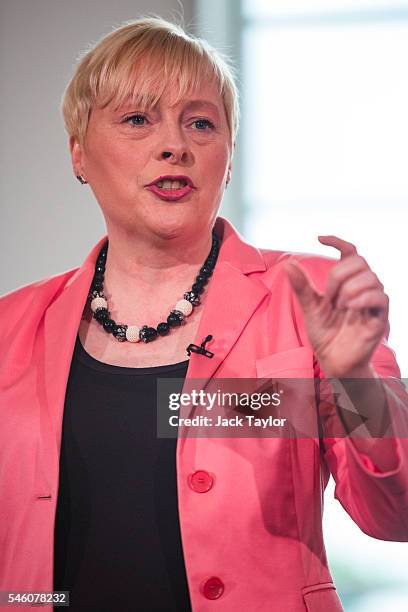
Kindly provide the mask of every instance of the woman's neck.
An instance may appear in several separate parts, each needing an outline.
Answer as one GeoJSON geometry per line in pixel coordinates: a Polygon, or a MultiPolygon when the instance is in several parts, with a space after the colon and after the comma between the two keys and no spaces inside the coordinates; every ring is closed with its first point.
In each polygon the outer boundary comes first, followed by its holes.
{"type": "Polygon", "coordinates": [[[119,236],[111,232],[109,236],[109,243],[104,282],[104,292],[109,302],[110,309],[119,313],[122,317],[136,308],[153,312],[158,309],[174,307],[176,301],[182,298],[184,293],[189,290],[210,251],[212,243],[211,232],[198,237],[194,241],[181,238],[147,242],[142,239],[119,236]]]}

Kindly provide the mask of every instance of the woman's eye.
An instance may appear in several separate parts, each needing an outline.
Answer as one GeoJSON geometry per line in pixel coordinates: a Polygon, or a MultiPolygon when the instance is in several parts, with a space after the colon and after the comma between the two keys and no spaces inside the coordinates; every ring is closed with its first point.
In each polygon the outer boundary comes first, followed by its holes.
{"type": "Polygon", "coordinates": [[[138,114],[134,114],[124,119],[124,123],[129,123],[132,127],[134,126],[135,127],[144,126],[146,121],[146,117],[144,115],[138,114]]]}
{"type": "Polygon", "coordinates": [[[214,128],[214,124],[210,121],[206,119],[200,119],[193,122],[193,126],[195,124],[198,130],[201,131],[207,131],[206,127],[207,128],[212,129],[214,128]]]}

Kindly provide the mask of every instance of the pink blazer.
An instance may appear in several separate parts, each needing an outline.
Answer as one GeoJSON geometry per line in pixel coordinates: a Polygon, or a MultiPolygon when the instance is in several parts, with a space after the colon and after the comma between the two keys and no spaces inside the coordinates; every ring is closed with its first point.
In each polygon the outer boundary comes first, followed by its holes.
{"type": "MultiPolygon", "coordinates": [[[[177,474],[181,535],[192,607],[195,612],[225,612],[250,611],[333,612],[343,610],[328,567],[322,533],[323,493],[331,473],[336,481],[335,496],[359,527],[370,536],[385,540],[408,541],[408,443],[403,437],[390,440],[395,452],[395,470],[381,473],[369,457],[358,452],[352,440],[346,438],[302,439],[272,438],[179,438],[177,442],[177,474]]],[[[0,413],[0,591],[53,591],[53,538],[59,476],[59,456],[65,392],[77,332],[93,274],[95,261],[106,235],[96,244],[81,267],[20,288],[0,299],[1,338],[0,413]]],[[[289,286],[283,265],[287,257],[297,257],[320,290],[324,289],[327,274],[335,259],[258,249],[246,244],[228,221],[219,216],[217,226],[223,240],[216,268],[209,286],[195,343],[199,345],[209,333],[214,338],[206,347],[216,354],[211,360],[192,353],[185,384],[191,379],[201,379],[203,389],[217,378],[321,377],[304,326],[301,311],[289,286]]],[[[395,431],[407,432],[408,402],[395,357],[384,339],[371,361],[377,373],[386,378],[386,393],[395,431]]]]}

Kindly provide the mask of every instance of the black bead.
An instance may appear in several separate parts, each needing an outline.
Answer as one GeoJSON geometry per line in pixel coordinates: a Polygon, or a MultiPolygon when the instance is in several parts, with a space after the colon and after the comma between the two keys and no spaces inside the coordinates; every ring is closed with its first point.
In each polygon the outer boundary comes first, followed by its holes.
{"type": "Polygon", "coordinates": [[[104,275],[105,270],[105,266],[103,265],[97,265],[95,269],[95,276],[98,273],[104,275]]]}
{"type": "Polygon", "coordinates": [[[139,333],[140,340],[141,340],[146,343],[151,341],[155,339],[157,337],[157,333],[156,329],[147,326],[143,326],[139,333]]]}
{"type": "Polygon", "coordinates": [[[168,334],[170,330],[170,328],[169,324],[165,322],[160,322],[157,327],[157,331],[160,336],[164,336],[168,334]]]}
{"type": "Polygon", "coordinates": [[[185,299],[195,306],[198,306],[200,303],[200,299],[198,295],[192,291],[188,292],[187,292],[183,295],[184,299],[185,299]]]}
{"type": "Polygon", "coordinates": [[[168,323],[170,327],[176,327],[181,325],[181,321],[178,315],[173,312],[171,312],[167,318],[167,323],[168,323]]]}
{"type": "Polygon", "coordinates": [[[205,285],[208,281],[208,277],[205,275],[201,275],[201,274],[196,277],[196,283],[198,283],[202,285],[205,285]]]}
{"type": "Polygon", "coordinates": [[[173,314],[177,315],[181,322],[182,323],[183,323],[185,319],[185,315],[179,310],[175,309],[171,311],[171,314],[173,314]]]}
{"type": "Polygon", "coordinates": [[[104,319],[103,325],[104,329],[109,333],[112,333],[116,325],[115,321],[109,318],[105,320],[104,319]]]}
{"type": "Polygon", "coordinates": [[[102,291],[103,289],[103,282],[97,280],[92,283],[92,289],[93,289],[97,291],[102,291]]]}
{"type": "Polygon", "coordinates": [[[204,290],[204,288],[201,284],[197,283],[194,283],[192,286],[192,291],[197,294],[201,294],[204,290]]]}
{"type": "Polygon", "coordinates": [[[95,272],[94,276],[94,280],[97,281],[103,282],[104,278],[104,273],[102,272],[95,272]]]}
{"type": "Polygon", "coordinates": [[[205,277],[210,277],[212,274],[212,269],[208,266],[203,266],[200,270],[200,275],[207,276],[205,277]]]}
{"type": "Polygon", "coordinates": [[[101,322],[109,318],[109,311],[105,308],[100,308],[94,313],[94,317],[96,320],[101,322]]]}
{"type": "Polygon", "coordinates": [[[126,330],[127,326],[125,325],[117,324],[112,331],[113,336],[120,342],[122,342],[126,341],[126,330]]]}

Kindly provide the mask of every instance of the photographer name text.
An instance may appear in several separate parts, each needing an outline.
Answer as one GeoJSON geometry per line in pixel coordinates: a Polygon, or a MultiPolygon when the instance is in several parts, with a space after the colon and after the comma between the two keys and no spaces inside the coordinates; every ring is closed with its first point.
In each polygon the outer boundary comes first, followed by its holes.
{"type": "Polygon", "coordinates": [[[227,417],[218,416],[216,419],[208,416],[199,415],[192,418],[185,418],[174,415],[169,418],[169,425],[173,427],[185,426],[188,427],[246,427],[260,427],[264,429],[270,427],[283,427],[286,422],[287,418],[279,418],[270,416],[265,418],[250,415],[227,417]]]}

